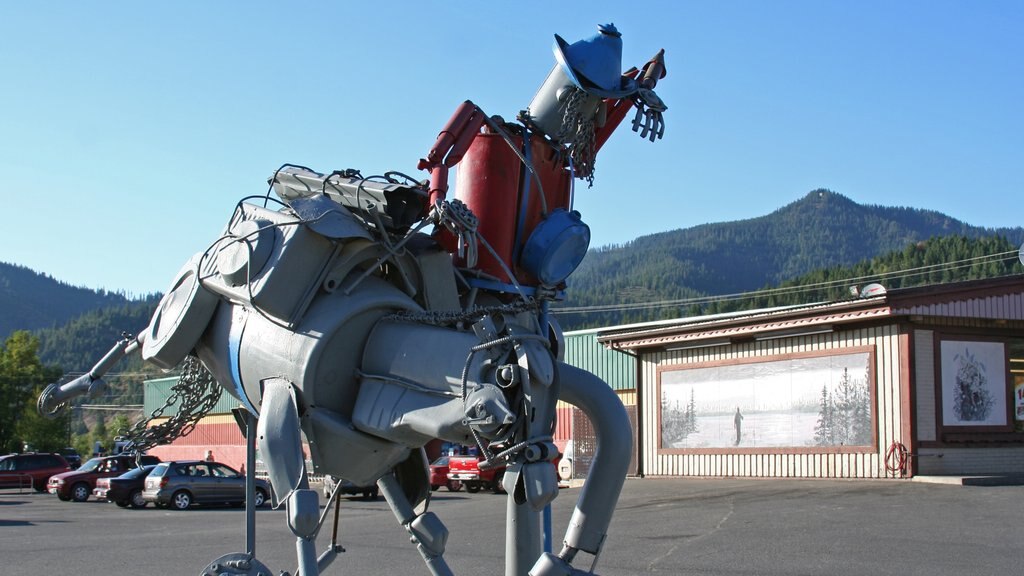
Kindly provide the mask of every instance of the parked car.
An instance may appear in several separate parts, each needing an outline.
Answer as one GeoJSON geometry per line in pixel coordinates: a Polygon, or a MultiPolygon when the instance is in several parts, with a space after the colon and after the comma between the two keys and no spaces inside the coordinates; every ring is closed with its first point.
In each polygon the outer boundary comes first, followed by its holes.
{"type": "Polygon", "coordinates": [[[39,492],[45,492],[48,482],[53,475],[66,472],[71,469],[67,461],[59,454],[32,453],[0,455],[0,488],[32,488],[39,492]]]}
{"type": "Polygon", "coordinates": [[[571,438],[566,443],[565,447],[562,451],[561,459],[559,461],[557,467],[560,485],[564,484],[566,485],[573,479],[574,473],[574,463],[575,459],[574,450],[574,444],[571,438]]]}
{"type": "Polygon", "coordinates": [[[156,466],[154,463],[140,468],[135,468],[116,477],[100,478],[96,481],[96,486],[92,493],[98,500],[105,500],[113,502],[120,507],[144,508],[147,503],[142,497],[145,479],[156,466]]]}
{"type": "Polygon", "coordinates": [[[461,490],[462,486],[462,481],[448,478],[449,468],[449,456],[443,456],[438,458],[429,465],[429,471],[431,490],[436,490],[445,485],[449,491],[455,492],[461,490]]]}
{"type": "Polygon", "coordinates": [[[379,489],[376,484],[365,486],[357,485],[346,479],[341,479],[326,474],[323,478],[323,492],[325,497],[329,498],[336,486],[340,485],[339,494],[354,495],[361,494],[364,499],[369,500],[374,500],[378,498],[379,494],[379,489]]]}
{"type": "Polygon", "coordinates": [[[72,469],[77,469],[82,463],[81,457],[75,448],[71,447],[65,447],[60,452],[71,468],[72,469]]]}
{"type": "MultiPolygon", "coordinates": [[[[152,502],[158,507],[172,507],[178,510],[188,509],[193,503],[202,504],[231,504],[240,506],[245,504],[245,475],[222,463],[208,461],[191,460],[169,462],[158,464],[146,478],[142,497],[145,502],[152,502]]],[[[261,507],[271,496],[271,487],[267,481],[257,478],[254,503],[256,507],[261,507]]]]}
{"type": "Polygon", "coordinates": [[[129,470],[135,468],[139,465],[156,464],[160,462],[159,457],[143,455],[137,465],[135,455],[121,454],[114,456],[92,458],[76,470],[54,475],[49,480],[47,485],[49,493],[57,495],[60,500],[82,502],[86,501],[92,493],[99,478],[118,476],[129,470]]]}

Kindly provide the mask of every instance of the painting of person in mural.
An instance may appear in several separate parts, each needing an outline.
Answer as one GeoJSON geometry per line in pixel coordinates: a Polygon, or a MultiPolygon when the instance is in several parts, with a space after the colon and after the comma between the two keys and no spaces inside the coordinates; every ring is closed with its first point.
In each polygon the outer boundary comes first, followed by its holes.
{"type": "Polygon", "coordinates": [[[738,446],[740,443],[742,435],[741,431],[742,425],[742,421],[744,417],[741,413],[740,408],[736,407],[736,412],[734,416],[735,440],[734,445],[738,446]]]}

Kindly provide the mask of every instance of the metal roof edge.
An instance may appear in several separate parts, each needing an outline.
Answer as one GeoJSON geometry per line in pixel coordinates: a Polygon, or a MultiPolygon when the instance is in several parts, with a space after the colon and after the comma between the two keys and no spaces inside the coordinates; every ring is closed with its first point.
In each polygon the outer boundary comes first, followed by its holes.
{"type": "Polygon", "coordinates": [[[620,345],[626,342],[652,339],[677,333],[702,329],[709,332],[734,327],[754,325],[770,320],[793,319],[809,316],[817,316],[826,313],[863,309],[885,308],[886,295],[829,302],[749,310],[727,316],[721,315],[691,317],[692,322],[680,323],[667,327],[653,330],[638,330],[626,332],[610,332],[597,335],[598,342],[612,347],[621,348],[634,347],[620,345]]]}

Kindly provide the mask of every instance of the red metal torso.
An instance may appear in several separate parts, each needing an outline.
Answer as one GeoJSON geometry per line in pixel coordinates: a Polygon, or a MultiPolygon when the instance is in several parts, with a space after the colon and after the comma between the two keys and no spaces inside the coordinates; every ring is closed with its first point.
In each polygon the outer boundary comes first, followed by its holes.
{"type": "MultiPolygon", "coordinates": [[[[498,258],[481,245],[476,269],[505,282],[511,280],[499,262],[514,272],[519,282],[526,285],[535,285],[537,280],[518,268],[515,262],[517,234],[519,229],[519,248],[529,238],[530,234],[545,217],[545,204],[548,212],[556,208],[568,208],[570,203],[570,177],[555,149],[538,137],[531,138],[530,159],[541,181],[546,202],[541,202],[537,180],[524,170],[518,157],[501,135],[490,133],[482,133],[477,135],[458,166],[455,196],[469,207],[479,220],[478,234],[492,247],[498,258]],[[524,177],[530,178],[526,212],[522,211],[524,177]]],[[[513,144],[522,149],[522,136],[511,136],[513,144]]],[[[466,260],[458,258],[457,263],[464,266],[466,260]]],[[[453,246],[454,242],[449,238],[445,245],[453,246]]]]}

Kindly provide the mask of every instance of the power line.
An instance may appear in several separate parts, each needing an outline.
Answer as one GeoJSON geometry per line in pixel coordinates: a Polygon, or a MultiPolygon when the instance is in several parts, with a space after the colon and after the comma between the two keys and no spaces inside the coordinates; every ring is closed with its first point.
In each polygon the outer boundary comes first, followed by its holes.
{"type": "Polygon", "coordinates": [[[728,294],[703,296],[680,299],[634,303],[551,308],[553,314],[566,314],[586,312],[612,312],[647,309],[651,309],[739,300],[777,295],[785,296],[843,286],[848,286],[867,280],[883,280],[895,277],[915,277],[943,271],[951,271],[989,262],[1007,260],[1017,256],[1019,251],[1014,250],[994,254],[979,256],[960,260],[881,273],[864,276],[852,277],[797,286],[783,287],[728,294]]]}

